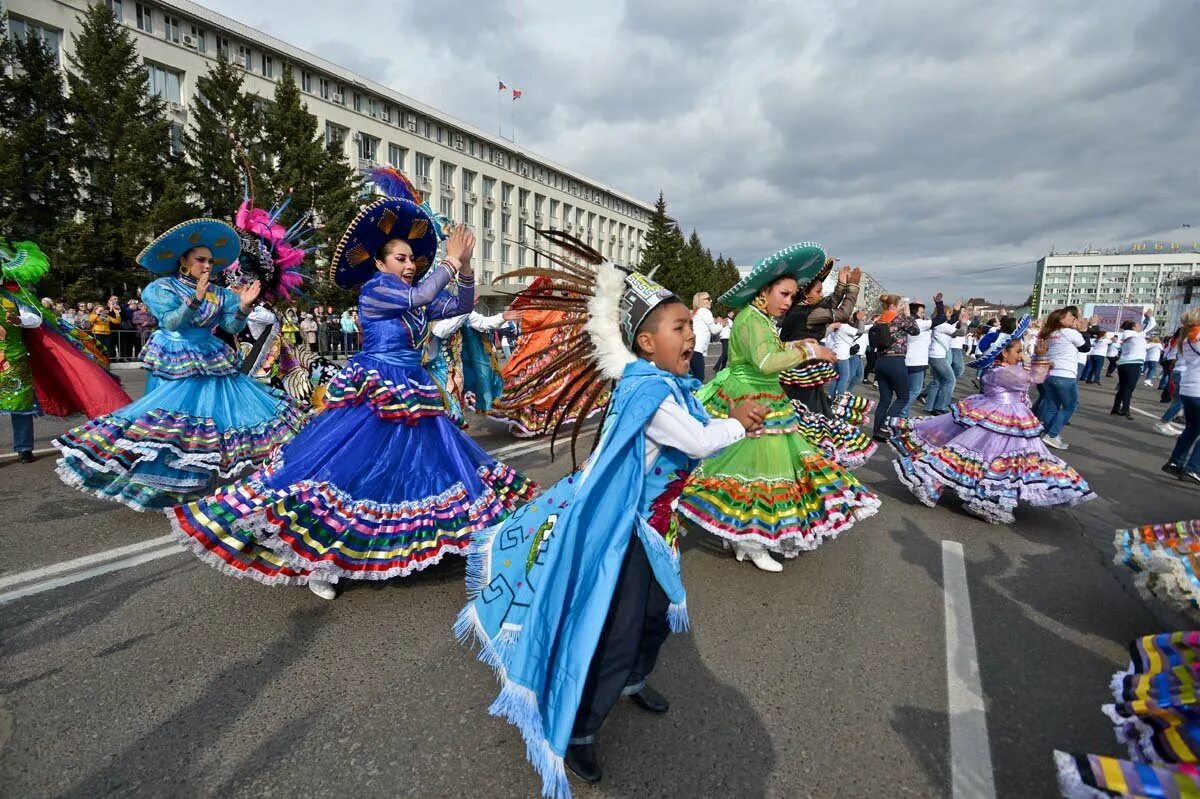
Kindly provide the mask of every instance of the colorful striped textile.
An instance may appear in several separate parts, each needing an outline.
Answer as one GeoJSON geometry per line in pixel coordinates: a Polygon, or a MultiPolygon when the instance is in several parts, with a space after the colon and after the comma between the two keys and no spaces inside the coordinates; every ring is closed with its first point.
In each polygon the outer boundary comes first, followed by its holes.
{"type": "Polygon", "coordinates": [[[199,339],[180,339],[171,337],[161,330],[158,335],[152,336],[143,349],[141,358],[147,369],[158,378],[177,380],[199,375],[220,376],[238,374],[240,362],[238,354],[222,342],[211,336],[199,339]]]}
{"type": "Polygon", "coordinates": [[[808,388],[825,385],[836,380],[837,376],[836,368],[832,363],[814,360],[786,370],[780,373],[779,382],[783,385],[801,388],[808,388]]]}
{"type": "Polygon", "coordinates": [[[877,449],[877,444],[859,428],[839,418],[832,418],[810,411],[802,402],[793,401],[800,432],[810,443],[822,451],[827,457],[846,469],[855,469],[865,464],[877,449]]]}
{"type": "Polygon", "coordinates": [[[993,403],[983,404],[976,401],[977,397],[969,397],[954,404],[951,408],[951,416],[955,422],[965,427],[977,426],[1007,436],[1030,438],[1038,438],[1044,429],[1039,419],[1025,406],[1012,406],[1014,412],[1007,413],[993,403]]]}
{"type": "Polygon", "coordinates": [[[1162,524],[1117,530],[1114,543],[1116,551],[1114,562],[1135,571],[1135,583],[1144,596],[1156,599],[1194,616],[1200,615],[1200,519],[1162,524]]]}
{"type": "Polygon", "coordinates": [[[1093,754],[1071,754],[1055,750],[1054,755],[1060,789],[1065,799],[1110,799],[1116,797],[1127,799],[1200,799],[1200,769],[1193,765],[1146,764],[1093,754]]]}
{"type": "Polygon", "coordinates": [[[1133,758],[1142,762],[1200,763],[1200,702],[1197,698],[1197,687],[1200,681],[1200,631],[1157,634],[1136,639],[1130,646],[1131,663],[1128,669],[1115,675],[1112,684],[1114,703],[1104,706],[1104,711],[1114,723],[1118,739],[1127,745],[1133,758]]]}
{"type": "MultiPolygon", "coordinates": [[[[367,403],[379,418],[410,423],[422,418],[444,415],[446,407],[446,401],[436,382],[423,383],[410,379],[407,385],[401,385],[386,378],[377,370],[364,368],[360,363],[352,363],[340,371],[326,387],[324,401],[326,409],[345,408],[367,403]]],[[[423,370],[406,370],[406,375],[430,376],[423,370]]]]}

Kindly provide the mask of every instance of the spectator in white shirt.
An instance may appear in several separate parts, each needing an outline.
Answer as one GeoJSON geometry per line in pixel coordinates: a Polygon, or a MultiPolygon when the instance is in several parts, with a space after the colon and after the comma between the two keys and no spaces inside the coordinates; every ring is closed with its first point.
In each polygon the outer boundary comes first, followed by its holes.
{"type": "Polygon", "coordinates": [[[1156,322],[1153,317],[1148,317],[1145,325],[1131,320],[1123,322],[1118,353],[1118,384],[1115,394],[1111,415],[1119,415],[1131,420],[1130,403],[1146,359],[1147,343],[1145,335],[1156,327],[1156,322]]]}
{"type": "Polygon", "coordinates": [[[733,315],[730,314],[723,318],[723,324],[719,336],[719,340],[721,348],[721,353],[715,366],[715,371],[718,372],[722,370],[727,366],[728,358],[728,349],[733,319],[733,315]]]}
{"type": "Polygon", "coordinates": [[[916,335],[908,334],[905,358],[909,392],[907,400],[900,410],[899,417],[908,418],[913,404],[921,393],[924,383],[925,374],[928,369],[931,338],[932,321],[925,317],[925,305],[919,302],[910,302],[909,307],[910,315],[920,331],[916,335]]]}
{"type": "Polygon", "coordinates": [[[692,326],[696,341],[691,358],[691,376],[703,383],[705,376],[705,360],[712,337],[720,334],[723,326],[714,319],[711,309],[712,300],[707,292],[701,292],[694,295],[693,300],[692,326]]]}
{"type": "Polygon", "coordinates": [[[853,388],[861,382],[863,377],[863,367],[862,354],[866,344],[864,337],[866,331],[865,312],[856,309],[850,323],[830,323],[826,337],[826,346],[833,351],[837,358],[835,365],[837,380],[829,385],[830,397],[836,397],[841,394],[852,392],[853,388]]]}
{"type": "Polygon", "coordinates": [[[1200,447],[1195,446],[1200,437],[1200,309],[1192,309],[1182,315],[1178,345],[1179,351],[1176,369],[1181,370],[1178,393],[1184,412],[1185,428],[1179,437],[1167,463],[1162,467],[1164,471],[1192,484],[1200,483],[1200,447]]]}
{"type": "Polygon", "coordinates": [[[1144,366],[1144,384],[1148,387],[1153,387],[1154,383],[1154,378],[1157,372],[1164,349],[1164,345],[1160,336],[1155,336],[1149,339],[1146,350],[1144,366]]]}
{"type": "Polygon", "coordinates": [[[1061,432],[1078,406],[1078,355],[1081,350],[1090,351],[1090,343],[1079,330],[1083,322],[1079,319],[1077,307],[1070,306],[1051,312],[1043,326],[1040,338],[1049,341],[1049,351],[1047,355],[1051,362],[1051,369],[1043,384],[1044,391],[1035,411],[1045,429],[1044,441],[1049,446],[1059,449],[1068,449],[1067,445],[1061,438],[1061,432]]]}

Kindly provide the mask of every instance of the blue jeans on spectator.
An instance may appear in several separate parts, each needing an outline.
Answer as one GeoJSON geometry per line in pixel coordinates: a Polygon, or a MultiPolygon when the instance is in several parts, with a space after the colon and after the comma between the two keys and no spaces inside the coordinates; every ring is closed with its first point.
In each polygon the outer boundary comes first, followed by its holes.
{"type": "Polygon", "coordinates": [[[1058,437],[1078,406],[1078,382],[1074,377],[1050,376],[1041,384],[1044,392],[1037,413],[1038,417],[1045,428],[1046,436],[1058,437]]]}
{"type": "Polygon", "coordinates": [[[348,355],[355,351],[356,333],[352,332],[342,331],[343,353],[348,355]]]}
{"type": "Polygon", "coordinates": [[[908,396],[904,405],[901,410],[899,415],[904,418],[909,418],[912,406],[917,396],[921,394],[924,383],[924,379],[927,366],[907,366],[908,396]]]}
{"type": "Polygon", "coordinates": [[[1099,384],[1105,359],[1105,355],[1089,354],[1088,359],[1083,374],[1079,379],[1085,382],[1099,384]]]}
{"type": "Polygon", "coordinates": [[[1200,447],[1194,446],[1200,436],[1200,397],[1189,397],[1185,396],[1181,398],[1185,417],[1185,427],[1178,439],[1168,462],[1182,467],[1189,472],[1200,473],[1200,447]]]}
{"type": "Polygon", "coordinates": [[[1158,390],[1165,391],[1170,380],[1175,373],[1174,369],[1168,371],[1164,369],[1158,385],[1158,390]]]}
{"type": "Polygon", "coordinates": [[[965,373],[965,357],[963,348],[953,348],[950,350],[951,356],[951,367],[956,381],[965,373]]]}
{"type": "Polygon", "coordinates": [[[1170,403],[1161,418],[1161,422],[1171,422],[1182,410],[1182,400],[1178,393],[1179,376],[1177,372],[1170,375],[1170,382],[1173,383],[1174,393],[1170,403]]]}
{"type": "Polygon", "coordinates": [[[876,357],[875,371],[880,397],[874,419],[874,434],[879,435],[884,432],[889,419],[900,415],[900,411],[908,401],[908,376],[903,354],[876,357]]]}
{"type": "Polygon", "coordinates": [[[1145,380],[1153,381],[1159,365],[1157,361],[1146,360],[1144,364],[1144,372],[1143,376],[1145,380]]]}
{"type": "Polygon", "coordinates": [[[34,436],[33,423],[34,416],[30,414],[10,414],[13,433],[14,450],[18,453],[33,451],[34,436]]]}
{"type": "Polygon", "coordinates": [[[848,360],[850,364],[850,379],[843,393],[852,393],[862,382],[864,378],[864,358],[860,355],[856,354],[851,356],[848,360]]]}
{"type": "Polygon", "coordinates": [[[931,358],[929,363],[930,383],[927,393],[927,401],[925,407],[927,413],[948,410],[956,380],[949,358],[931,358]]]}
{"type": "MultiPolygon", "coordinates": [[[[837,374],[837,378],[835,382],[829,385],[829,393],[831,397],[835,397],[850,390],[850,385],[854,370],[851,357],[844,359],[840,359],[834,364],[837,374]]],[[[859,368],[861,371],[861,360],[859,360],[859,368]]],[[[855,358],[858,356],[851,356],[855,358]]]]}

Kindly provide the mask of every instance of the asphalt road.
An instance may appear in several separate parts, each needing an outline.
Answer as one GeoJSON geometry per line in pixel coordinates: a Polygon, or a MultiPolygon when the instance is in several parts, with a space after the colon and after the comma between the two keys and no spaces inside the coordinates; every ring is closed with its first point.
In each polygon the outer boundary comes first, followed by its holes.
{"type": "MultiPolygon", "coordinates": [[[[1002,797],[1056,797],[1052,749],[1122,754],[1100,709],[1130,638],[1185,623],[1160,607],[1143,603],[1111,561],[1113,532],[1118,526],[1195,517],[1200,490],[1168,479],[1157,470],[1174,440],[1155,434],[1147,417],[1126,421],[1107,416],[1113,385],[1083,390],[1083,406],[1064,436],[1073,445],[1067,456],[1102,497],[1073,511],[1019,509],[1014,526],[989,526],[962,512],[953,500],[934,510],[915,503],[895,478],[887,453],[880,452],[858,475],[885,500],[881,513],[772,576],[735,561],[701,533],[689,536],[683,562],[694,632],[668,641],[652,682],[673,701],[670,713],[655,718],[622,701],[610,718],[597,744],[607,773],[598,789],[574,784],[578,797],[951,797],[951,708],[948,701],[943,541],[962,542],[993,771],[975,775],[1002,797]]],[[[515,729],[485,713],[497,690],[489,670],[455,642],[449,627],[464,601],[462,561],[382,585],[353,585],[333,603],[300,588],[271,588],[227,577],[180,552],[0,604],[0,795],[7,797],[246,796],[535,797],[539,788],[515,729]]],[[[166,535],[166,519],[86,498],[56,480],[51,456],[30,465],[1,463],[0,585],[38,583],[18,574],[166,535]]],[[[508,459],[544,485],[563,475],[569,464],[541,450],[508,459]]],[[[483,421],[472,432],[490,450],[514,444],[507,434],[483,421]]],[[[1157,394],[1140,388],[1134,405],[1157,415],[1157,394]]],[[[68,424],[40,420],[39,448],[68,424]]],[[[139,375],[126,373],[132,394],[142,390],[139,375]]],[[[9,446],[7,425],[0,425],[0,450],[9,446]]]]}

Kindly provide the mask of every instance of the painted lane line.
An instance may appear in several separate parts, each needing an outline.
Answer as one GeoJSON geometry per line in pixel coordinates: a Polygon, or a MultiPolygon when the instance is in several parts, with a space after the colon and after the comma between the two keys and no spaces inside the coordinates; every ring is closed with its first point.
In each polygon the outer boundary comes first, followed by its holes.
{"type": "MultiPolygon", "coordinates": [[[[36,457],[40,457],[52,454],[58,454],[58,449],[51,447],[32,450],[32,454],[36,457]]],[[[11,453],[0,454],[0,462],[16,461],[19,456],[15,451],[11,453]]]]}
{"type": "Polygon", "coordinates": [[[174,541],[174,536],[167,535],[147,540],[133,544],[96,553],[51,565],[22,572],[0,578],[0,590],[15,585],[40,580],[60,574],[140,552],[165,545],[174,541]]]}
{"type": "Polygon", "coordinates": [[[172,555],[182,554],[186,551],[176,543],[165,547],[148,551],[131,557],[103,564],[83,571],[79,571],[60,577],[28,585],[0,595],[0,605],[20,599],[69,585],[109,573],[125,569],[172,555]]]}
{"type": "Polygon", "coordinates": [[[942,541],[946,652],[952,795],[953,799],[995,799],[994,778],[972,616],[963,548],[959,542],[942,541]]]}

